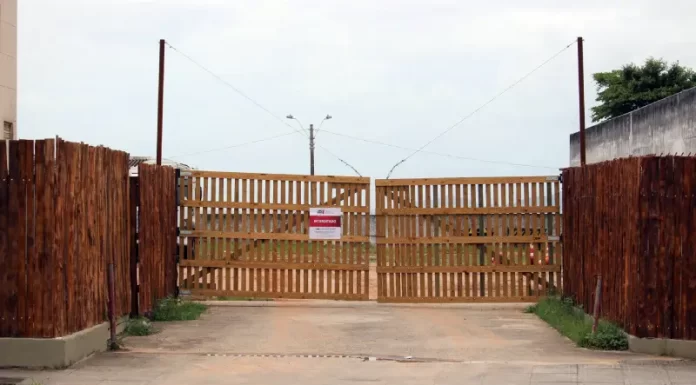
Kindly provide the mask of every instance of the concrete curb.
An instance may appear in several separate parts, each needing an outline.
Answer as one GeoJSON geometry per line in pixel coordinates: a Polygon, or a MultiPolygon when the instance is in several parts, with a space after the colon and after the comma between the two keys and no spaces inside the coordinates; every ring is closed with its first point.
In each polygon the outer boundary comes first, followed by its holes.
{"type": "Polygon", "coordinates": [[[252,300],[238,301],[224,301],[206,300],[204,301],[195,301],[213,307],[253,307],[274,308],[293,307],[316,308],[421,308],[430,308],[457,309],[483,311],[500,310],[517,310],[522,311],[531,304],[528,303],[445,303],[441,304],[433,303],[379,303],[375,301],[347,301],[313,300],[281,300],[265,301],[261,300],[257,301],[252,300]]]}
{"type": "MultiPolygon", "coordinates": [[[[628,339],[629,351],[636,353],[647,354],[659,356],[666,356],[678,358],[696,359],[696,340],[682,340],[655,338],[640,338],[629,334],[624,331],[624,333],[628,339]]],[[[595,320],[593,316],[584,312],[582,308],[574,307],[574,310],[580,314],[584,314],[586,321],[591,323],[595,320]]]]}
{"type": "Polygon", "coordinates": [[[636,353],[640,353],[691,359],[696,359],[696,340],[683,340],[652,338],[640,338],[628,334],[629,350],[636,353]]]}
{"type": "MultiPolygon", "coordinates": [[[[0,338],[0,351],[6,354],[0,354],[0,367],[45,368],[53,368],[58,369],[65,368],[77,362],[94,353],[106,351],[110,335],[108,321],[66,336],[51,338],[0,338]]],[[[123,317],[118,320],[117,327],[117,334],[123,331],[128,317],[123,317]]]]}

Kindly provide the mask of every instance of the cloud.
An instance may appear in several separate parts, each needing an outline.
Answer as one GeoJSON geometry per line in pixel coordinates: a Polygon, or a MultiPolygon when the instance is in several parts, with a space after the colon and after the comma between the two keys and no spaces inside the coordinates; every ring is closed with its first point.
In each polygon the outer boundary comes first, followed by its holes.
{"type": "MultiPolygon", "coordinates": [[[[330,113],[335,117],[323,125],[326,130],[417,148],[481,105],[581,34],[586,40],[587,105],[595,98],[590,73],[607,70],[653,55],[696,67],[696,53],[691,48],[696,38],[690,18],[696,7],[691,1],[586,1],[574,3],[538,0],[522,3],[510,0],[483,2],[459,1],[269,1],[138,1],[134,0],[74,1],[22,0],[19,11],[19,125],[21,137],[62,136],[130,151],[135,155],[154,155],[158,40],[163,38],[252,97],[280,118],[291,112],[307,125],[330,113]]],[[[574,45],[545,67],[431,145],[427,149],[476,158],[555,166],[568,164],[568,135],[577,128],[577,81],[574,45]]],[[[228,146],[291,131],[287,127],[173,51],[167,50],[165,98],[165,157],[228,146]]],[[[260,143],[185,157],[181,160],[205,169],[255,172],[302,173],[307,169],[307,140],[298,134],[260,143]]],[[[462,160],[420,153],[398,168],[395,177],[541,174],[550,170],[462,160]]],[[[410,152],[320,133],[318,142],[354,165],[365,175],[382,178],[391,166],[410,152]]],[[[317,171],[326,174],[351,174],[351,170],[330,155],[317,150],[317,171]]]]}

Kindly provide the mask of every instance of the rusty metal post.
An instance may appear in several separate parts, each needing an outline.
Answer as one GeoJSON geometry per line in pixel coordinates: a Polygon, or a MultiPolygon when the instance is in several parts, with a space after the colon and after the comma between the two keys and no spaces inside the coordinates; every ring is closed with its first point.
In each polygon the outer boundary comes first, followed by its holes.
{"type": "Polygon", "coordinates": [[[602,278],[599,274],[597,281],[593,313],[594,321],[593,319],[592,333],[595,334],[597,330],[600,316],[600,312],[602,297],[602,278]]]}
{"type": "Polygon", "coordinates": [[[117,349],[118,346],[116,340],[116,323],[115,316],[116,318],[115,301],[115,279],[114,264],[109,262],[108,267],[107,278],[109,302],[108,311],[110,334],[109,348],[113,350],[113,349],[117,349]]]}
{"type": "Polygon", "coordinates": [[[580,158],[581,166],[586,166],[586,153],[585,130],[585,106],[584,83],[584,68],[583,45],[583,41],[582,37],[577,37],[578,63],[578,74],[579,96],[579,117],[580,149],[580,158]]]}
{"type": "MultiPolygon", "coordinates": [[[[483,214],[478,214],[478,233],[477,235],[482,237],[488,235],[484,233],[485,217],[483,214]]],[[[480,244],[476,247],[478,247],[479,255],[479,266],[483,266],[486,264],[485,257],[486,252],[484,244],[480,244]]],[[[479,272],[479,296],[484,296],[486,286],[485,283],[485,274],[479,272]]],[[[477,200],[478,198],[477,207],[482,208],[484,207],[483,196],[484,190],[482,184],[478,184],[477,187],[478,189],[477,200]]],[[[492,293],[486,293],[490,296],[492,293]]]]}
{"type": "Polygon", "coordinates": [[[162,143],[163,131],[162,133],[163,125],[163,94],[164,80],[165,58],[165,40],[160,38],[159,47],[159,68],[158,91],[158,100],[157,123],[157,146],[156,161],[157,165],[161,165],[162,159],[162,143]]]}

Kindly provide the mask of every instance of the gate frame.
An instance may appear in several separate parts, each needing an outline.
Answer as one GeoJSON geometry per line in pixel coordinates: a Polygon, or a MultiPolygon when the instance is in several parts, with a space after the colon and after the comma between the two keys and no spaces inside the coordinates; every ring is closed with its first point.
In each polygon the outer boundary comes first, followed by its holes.
{"type": "Polygon", "coordinates": [[[196,296],[224,296],[258,298],[297,298],[359,300],[369,300],[369,240],[370,178],[361,177],[239,173],[191,170],[181,172],[179,186],[179,285],[181,293],[196,296]],[[343,214],[343,238],[339,241],[310,241],[308,234],[309,212],[310,207],[341,207],[343,214]],[[211,228],[208,215],[225,222],[211,228]],[[189,226],[193,223],[206,223],[206,229],[196,229],[189,226]],[[208,238],[214,239],[212,256],[207,248],[208,238]],[[216,192],[216,188],[225,195],[216,200],[210,199],[216,192]],[[255,231],[247,226],[260,227],[268,231],[255,231]],[[195,247],[183,247],[185,243],[192,243],[195,247]],[[310,245],[323,244],[319,249],[310,245]],[[273,202],[268,201],[270,190],[273,202]],[[204,210],[207,218],[202,220],[204,210]],[[222,252],[218,253],[222,241],[222,252]]]}
{"type": "Polygon", "coordinates": [[[560,292],[562,272],[560,177],[556,176],[535,177],[481,177],[461,178],[375,179],[376,190],[378,302],[534,302],[551,290],[560,292]],[[509,247],[522,244],[546,244],[550,253],[548,264],[530,265],[525,248],[509,247]],[[509,233],[511,225],[540,232],[534,235],[495,235],[497,226],[509,233]],[[448,266],[440,266],[442,258],[432,258],[433,254],[442,255],[440,247],[458,252],[454,259],[449,251],[448,266]],[[506,215],[506,221],[490,224],[488,220],[506,215]],[[467,219],[469,234],[464,234],[462,217],[467,219]],[[493,259],[488,258],[485,248],[494,249],[493,259]],[[477,258],[469,253],[473,245],[477,245],[477,258]],[[481,227],[485,231],[483,236],[475,235],[481,227]],[[428,234],[420,233],[426,225],[429,229],[428,234]],[[522,225],[524,216],[529,216],[528,222],[522,225]],[[551,229],[551,234],[540,234],[547,229],[551,229]],[[469,221],[476,216],[478,225],[469,221]],[[460,250],[469,247],[465,256],[460,250]],[[470,258],[471,264],[461,263],[470,258]],[[449,234],[461,230],[457,236],[449,234]],[[443,215],[448,226],[443,226],[443,215]],[[502,253],[506,254],[506,265],[502,253]],[[486,231],[493,231],[489,237],[486,231]]]}

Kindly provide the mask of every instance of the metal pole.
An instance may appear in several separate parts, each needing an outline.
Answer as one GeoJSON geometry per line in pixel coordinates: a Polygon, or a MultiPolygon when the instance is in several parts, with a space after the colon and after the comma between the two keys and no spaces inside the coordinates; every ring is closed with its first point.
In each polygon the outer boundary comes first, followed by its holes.
{"type": "Polygon", "coordinates": [[[586,154],[585,131],[585,107],[584,84],[584,69],[583,46],[583,41],[582,37],[577,37],[578,63],[578,73],[579,95],[579,106],[580,152],[581,167],[586,165],[586,154]]]}
{"type": "Polygon", "coordinates": [[[600,274],[598,277],[596,289],[594,306],[593,310],[593,314],[594,320],[593,319],[592,333],[594,334],[596,333],[600,316],[600,309],[602,298],[602,278],[600,274]]]}
{"type": "Polygon", "coordinates": [[[114,264],[109,262],[107,278],[108,282],[108,293],[109,299],[108,314],[110,326],[110,340],[109,345],[110,349],[114,350],[118,348],[116,340],[115,301],[115,281],[114,264]]]}
{"type": "MultiPolygon", "coordinates": [[[[433,246],[434,258],[434,266],[441,266],[442,262],[441,248],[439,243],[437,243],[433,246]]],[[[440,226],[441,228],[441,218],[438,214],[433,216],[434,232],[434,236],[437,240],[441,235],[440,226]]],[[[433,185],[433,208],[439,208],[440,203],[439,196],[439,191],[440,189],[438,185],[433,185]]],[[[441,285],[440,274],[435,274],[435,283],[434,281],[435,289],[435,296],[440,296],[440,289],[441,285]]],[[[442,296],[445,297],[447,293],[442,293],[442,296]]],[[[443,185],[442,188],[446,188],[443,185]]]]}
{"type": "Polygon", "coordinates": [[[161,165],[162,159],[162,139],[163,135],[162,131],[163,121],[163,95],[164,79],[165,57],[165,40],[160,38],[159,47],[159,68],[158,91],[158,101],[157,124],[157,152],[156,159],[157,165],[161,165]]]}
{"type": "Polygon", "coordinates": [[[310,141],[310,174],[313,175],[315,174],[314,165],[315,164],[314,157],[314,151],[315,147],[314,142],[315,137],[314,136],[314,131],[313,124],[310,124],[310,129],[309,127],[310,135],[309,139],[310,141]]]}
{"type": "MultiPolygon", "coordinates": [[[[478,217],[478,232],[477,236],[485,237],[484,230],[484,215],[480,214],[478,217]]],[[[483,273],[479,273],[479,295],[484,297],[485,289],[485,276],[483,273]]],[[[478,198],[477,206],[480,208],[484,207],[483,204],[483,196],[484,190],[482,184],[478,184],[478,189],[477,200],[478,198]]],[[[479,253],[479,266],[485,266],[485,252],[483,243],[478,245],[479,253]]],[[[489,292],[488,295],[492,295],[489,292]]]]}

